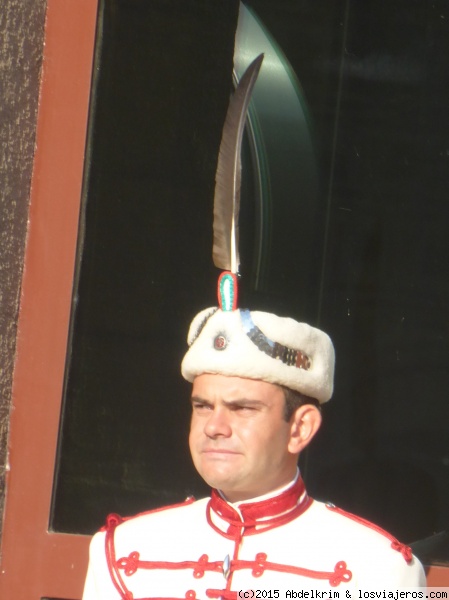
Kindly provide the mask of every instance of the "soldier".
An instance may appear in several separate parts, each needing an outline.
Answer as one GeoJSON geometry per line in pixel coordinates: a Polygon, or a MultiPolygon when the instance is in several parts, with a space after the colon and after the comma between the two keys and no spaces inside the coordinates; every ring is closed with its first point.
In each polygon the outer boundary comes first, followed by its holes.
{"type": "MultiPolygon", "coordinates": [[[[298,456],[313,438],[321,424],[320,405],[330,399],[333,390],[334,348],[325,332],[289,318],[237,308],[237,269],[236,239],[228,245],[228,230],[235,236],[236,210],[216,209],[216,265],[227,270],[219,279],[219,306],[201,311],[192,322],[188,337],[189,348],[182,363],[182,376],[192,383],[190,449],[195,467],[212,489],[210,497],[148,512],[126,520],[111,515],[104,530],[95,535],[91,544],[89,566],[83,600],[190,600],[256,598],[268,599],[356,597],[356,593],[378,589],[395,592],[401,586],[425,586],[424,570],[408,548],[379,527],[330,505],[309,498],[297,467],[298,456]]],[[[243,119],[234,116],[225,122],[238,123],[237,133],[224,131],[225,147],[233,147],[231,159],[220,151],[215,203],[239,177],[226,175],[226,163],[238,168],[243,119]]],[[[239,85],[230,108],[243,116],[262,58],[258,59],[248,70],[239,85]]],[[[232,199],[234,206],[237,186],[233,184],[232,199]]]]}
{"type": "Polygon", "coordinates": [[[379,527],[330,505],[313,500],[307,494],[297,467],[298,454],[309,444],[321,423],[320,403],[326,402],[332,394],[334,362],[333,344],[325,333],[306,324],[267,313],[214,308],[203,311],[193,320],[189,334],[190,347],[182,363],[182,375],[192,383],[192,416],[189,443],[194,464],[200,474],[213,489],[210,497],[142,514],[126,520],[110,517],[106,529],[93,537],[84,600],[149,599],[204,600],[208,598],[232,600],[249,597],[288,598],[299,592],[309,591],[319,598],[340,592],[340,599],[361,590],[384,589],[391,592],[402,586],[425,586],[423,568],[408,548],[379,527]]]}

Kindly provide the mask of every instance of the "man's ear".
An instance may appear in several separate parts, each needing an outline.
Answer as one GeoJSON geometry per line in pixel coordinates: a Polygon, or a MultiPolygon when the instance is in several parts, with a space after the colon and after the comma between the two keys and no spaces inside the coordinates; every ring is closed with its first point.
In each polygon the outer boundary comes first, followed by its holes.
{"type": "Polygon", "coordinates": [[[322,419],[320,410],[315,406],[311,404],[306,404],[299,407],[294,413],[291,418],[291,423],[290,438],[288,446],[288,451],[293,454],[297,454],[303,450],[310,442],[320,427],[322,419]]]}

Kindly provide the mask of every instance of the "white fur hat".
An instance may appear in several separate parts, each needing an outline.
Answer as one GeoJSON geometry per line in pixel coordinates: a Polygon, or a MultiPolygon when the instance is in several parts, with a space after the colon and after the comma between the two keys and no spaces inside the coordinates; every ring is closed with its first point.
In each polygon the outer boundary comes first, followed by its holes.
{"type": "Polygon", "coordinates": [[[300,323],[290,318],[282,318],[270,313],[245,310],[223,310],[216,308],[209,308],[200,312],[192,321],[188,336],[189,349],[184,357],[181,368],[183,377],[191,383],[196,376],[205,373],[209,373],[263,380],[275,384],[280,384],[314,398],[323,403],[329,400],[332,394],[335,356],[331,340],[325,333],[304,323],[300,323]]]}
{"type": "Polygon", "coordinates": [[[217,167],[214,203],[214,238],[213,255],[215,267],[226,270],[220,275],[218,283],[218,299],[220,308],[210,308],[202,311],[193,319],[188,336],[188,343],[190,347],[183,360],[181,368],[184,378],[192,382],[196,376],[207,373],[261,380],[282,385],[316,399],[323,403],[330,399],[333,390],[334,350],[331,340],[325,333],[306,324],[268,313],[237,309],[237,276],[239,263],[238,242],[238,218],[240,203],[240,180],[241,172],[240,150],[248,103],[263,59],[262,54],[251,63],[243,76],[231,100],[225,122],[217,167]]]}

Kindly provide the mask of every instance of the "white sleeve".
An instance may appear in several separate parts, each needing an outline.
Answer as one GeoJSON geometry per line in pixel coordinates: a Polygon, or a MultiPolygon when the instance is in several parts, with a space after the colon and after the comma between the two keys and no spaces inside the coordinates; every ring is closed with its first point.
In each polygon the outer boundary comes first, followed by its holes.
{"type": "Polygon", "coordinates": [[[107,564],[105,550],[105,532],[100,532],[93,537],[90,546],[89,559],[89,563],[82,600],[120,600],[120,595],[116,589],[112,581],[107,564]]]}
{"type": "Polygon", "coordinates": [[[401,580],[398,584],[398,586],[403,587],[426,587],[426,577],[424,569],[420,561],[414,556],[413,557],[411,563],[409,563],[402,573],[401,576],[401,580]]]}
{"type": "Polygon", "coordinates": [[[415,588],[426,587],[426,579],[424,569],[419,561],[415,556],[408,564],[404,559],[400,553],[390,550],[364,562],[363,566],[357,572],[357,577],[354,582],[356,589],[360,591],[363,598],[363,593],[381,590],[389,592],[394,592],[403,588],[415,588]]]}

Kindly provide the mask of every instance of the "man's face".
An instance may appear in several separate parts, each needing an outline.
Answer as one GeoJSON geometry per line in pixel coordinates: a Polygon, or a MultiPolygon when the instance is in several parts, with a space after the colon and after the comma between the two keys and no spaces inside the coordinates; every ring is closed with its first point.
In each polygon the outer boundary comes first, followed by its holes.
{"type": "Polygon", "coordinates": [[[209,374],[203,374],[195,378],[192,391],[192,415],[189,442],[193,461],[198,472],[210,486],[221,490],[230,502],[253,498],[278,489],[292,480],[296,471],[297,455],[288,451],[292,426],[283,419],[285,400],[281,387],[263,381],[209,374]]]}

